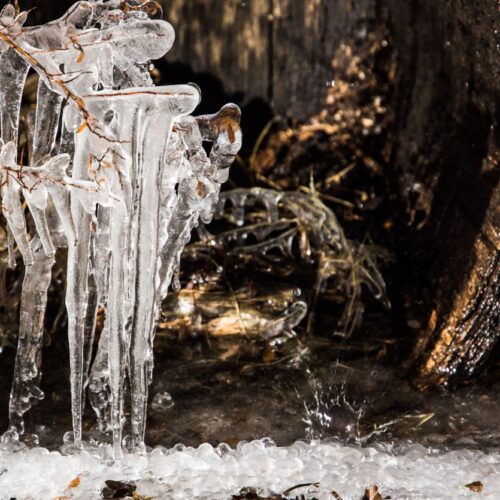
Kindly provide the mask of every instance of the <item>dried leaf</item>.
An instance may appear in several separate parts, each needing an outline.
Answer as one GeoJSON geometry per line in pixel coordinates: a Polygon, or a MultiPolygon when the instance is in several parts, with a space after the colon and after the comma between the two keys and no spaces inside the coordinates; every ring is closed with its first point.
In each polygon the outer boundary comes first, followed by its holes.
{"type": "Polygon", "coordinates": [[[68,483],[68,488],[75,488],[79,486],[81,481],[81,478],[78,476],[71,480],[69,484],[68,483]]]}
{"type": "Polygon", "coordinates": [[[364,495],[363,500],[383,500],[383,498],[379,491],[379,490],[378,486],[374,485],[365,490],[365,494],[364,495]]]}
{"type": "Polygon", "coordinates": [[[479,494],[480,493],[483,491],[484,487],[483,483],[480,481],[475,481],[465,485],[465,487],[474,492],[479,494]]]}
{"type": "Polygon", "coordinates": [[[102,489],[101,494],[102,498],[107,499],[116,499],[130,497],[135,493],[136,489],[136,484],[132,482],[125,482],[119,481],[107,480],[105,482],[106,486],[102,489]]]}
{"type": "Polygon", "coordinates": [[[276,351],[274,347],[268,344],[265,349],[264,353],[263,354],[263,362],[266,363],[270,363],[276,360],[276,351]]]}
{"type": "Polygon", "coordinates": [[[260,492],[254,488],[244,488],[240,490],[239,495],[233,495],[231,500],[284,500],[284,497],[280,495],[262,496],[260,492]]]}

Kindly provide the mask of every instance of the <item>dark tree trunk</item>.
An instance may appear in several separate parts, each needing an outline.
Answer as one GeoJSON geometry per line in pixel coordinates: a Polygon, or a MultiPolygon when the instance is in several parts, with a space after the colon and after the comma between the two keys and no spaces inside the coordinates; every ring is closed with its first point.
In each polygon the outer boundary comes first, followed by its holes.
{"type": "Polygon", "coordinates": [[[407,204],[408,226],[401,243],[404,262],[408,267],[409,310],[421,325],[412,358],[416,380],[421,386],[449,384],[472,376],[485,361],[499,337],[500,287],[499,267],[500,231],[499,105],[500,99],[500,37],[495,28],[500,25],[499,7],[495,1],[420,1],[402,2],[390,0],[388,4],[395,46],[398,52],[399,84],[395,99],[396,120],[394,126],[395,146],[393,160],[397,173],[402,201],[407,204]]]}
{"type": "Polygon", "coordinates": [[[331,62],[335,52],[343,41],[355,31],[365,32],[377,16],[376,2],[369,0],[228,0],[221,2],[214,0],[171,0],[164,2],[165,16],[174,26],[177,38],[173,48],[167,56],[169,62],[187,64],[196,73],[210,73],[220,79],[227,94],[242,94],[240,103],[244,104],[255,98],[264,99],[271,105],[275,113],[301,119],[305,119],[323,108],[328,83],[333,77],[331,62]]]}
{"type": "Polygon", "coordinates": [[[495,29],[500,25],[499,9],[495,1],[371,0],[257,0],[220,3],[207,0],[170,1],[165,12],[178,32],[177,45],[168,58],[190,64],[194,71],[211,72],[220,79],[228,92],[242,91],[246,100],[256,96],[267,99],[276,113],[302,119],[319,112],[324,102],[326,81],[332,78],[331,60],[341,42],[382,22],[388,23],[398,57],[398,76],[393,105],[394,112],[392,170],[388,174],[400,199],[402,209],[398,228],[402,283],[406,296],[404,307],[408,324],[407,333],[414,347],[410,362],[416,382],[421,386],[444,385],[473,376],[490,354],[499,337],[499,286],[500,206],[498,134],[500,65],[499,36],[495,29]]]}

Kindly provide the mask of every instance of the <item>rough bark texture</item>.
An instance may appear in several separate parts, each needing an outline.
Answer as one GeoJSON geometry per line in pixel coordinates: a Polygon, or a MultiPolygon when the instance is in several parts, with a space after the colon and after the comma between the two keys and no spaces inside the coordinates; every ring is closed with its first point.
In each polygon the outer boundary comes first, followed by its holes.
{"type": "Polygon", "coordinates": [[[215,0],[172,0],[163,2],[166,19],[172,23],[176,31],[177,41],[166,59],[172,63],[189,64],[192,70],[199,73],[209,72],[220,79],[227,93],[242,93],[242,104],[254,98],[266,99],[277,114],[304,119],[318,112],[324,103],[328,82],[334,78],[331,64],[333,56],[342,41],[356,31],[362,36],[377,15],[376,1],[370,0],[227,0],[223,2],[215,0]]]}
{"type": "Polygon", "coordinates": [[[499,337],[500,288],[499,267],[500,231],[499,139],[500,57],[498,28],[500,21],[500,13],[496,1],[446,2],[421,1],[403,2],[390,0],[388,4],[395,46],[399,55],[399,91],[395,97],[396,120],[393,162],[397,172],[402,200],[407,203],[410,225],[403,238],[405,263],[409,266],[408,276],[413,310],[422,327],[413,355],[417,382],[422,386],[447,384],[464,379],[475,373],[488,356],[499,337]]]}
{"type": "Polygon", "coordinates": [[[178,34],[177,45],[168,60],[188,62],[194,71],[209,71],[222,80],[228,92],[241,91],[247,100],[256,97],[267,99],[276,113],[300,119],[317,113],[324,101],[326,82],[332,78],[331,58],[342,41],[370,29],[378,22],[388,22],[398,56],[398,83],[393,105],[395,112],[391,177],[404,209],[400,218],[399,247],[402,266],[402,284],[406,291],[405,306],[414,348],[411,360],[416,380],[421,386],[449,384],[475,374],[491,352],[500,335],[498,323],[500,283],[499,275],[500,215],[498,106],[499,100],[499,36],[495,29],[500,23],[498,4],[492,0],[469,1],[397,0],[263,0],[218,2],[206,0],[173,0],[166,9],[167,16],[174,24],[178,34]]]}

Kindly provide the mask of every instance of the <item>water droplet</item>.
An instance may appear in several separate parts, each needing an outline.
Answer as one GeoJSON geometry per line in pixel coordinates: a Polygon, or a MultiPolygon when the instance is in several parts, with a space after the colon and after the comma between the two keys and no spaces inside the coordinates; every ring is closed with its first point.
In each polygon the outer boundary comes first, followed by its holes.
{"type": "Polygon", "coordinates": [[[63,436],[63,443],[66,444],[73,444],[74,442],[74,435],[73,431],[67,431],[63,436]]]}
{"type": "Polygon", "coordinates": [[[261,440],[262,444],[263,443],[265,448],[274,447],[278,446],[277,445],[275,441],[272,438],[266,437],[261,440]]]}
{"type": "Polygon", "coordinates": [[[185,445],[181,443],[177,443],[173,448],[174,450],[178,452],[182,452],[185,451],[186,447],[185,445]]]}
{"type": "Polygon", "coordinates": [[[154,411],[160,412],[174,406],[174,403],[171,395],[167,392],[158,392],[153,398],[151,404],[151,410],[154,411]]]}
{"type": "Polygon", "coordinates": [[[37,434],[25,434],[22,439],[25,444],[30,447],[35,447],[39,446],[40,442],[39,437],[37,434]]]}
{"type": "Polygon", "coordinates": [[[172,289],[175,291],[173,292],[177,292],[181,289],[181,285],[178,273],[176,273],[173,278],[172,281],[172,289]]]}
{"type": "Polygon", "coordinates": [[[226,455],[232,452],[232,450],[230,446],[226,443],[221,443],[216,447],[216,451],[221,457],[226,455]]]}
{"type": "Polygon", "coordinates": [[[2,436],[0,440],[1,445],[8,445],[17,444],[19,441],[19,435],[16,430],[17,429],[11,428],[5,432],[2,436]]]}
{"type": "Polygon", "coordinates": [[[122,440],[122,445],[125,451],[129,453],[132,453],[134,450],[134,441],[132,436],[130,435],[126,435],[122,440]]]}
{"type": "Polygon", "coordinates": [[[89,390],[92,392],[97,393],[101,392],[103,388],[102,385],[101,379],[96,377],[92,377],[89,384],[89,390]]]}

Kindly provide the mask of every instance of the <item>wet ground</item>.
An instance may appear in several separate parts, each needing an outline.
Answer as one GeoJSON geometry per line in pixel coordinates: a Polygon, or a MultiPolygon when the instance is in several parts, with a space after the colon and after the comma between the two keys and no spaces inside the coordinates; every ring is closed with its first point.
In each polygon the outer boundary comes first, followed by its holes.
{"type": "MultiPolygon", "coordinates": [[[[253,342],[241,339],[230,348],[226,340],[224,351],[216,340],[194,339],[180,341],[162,340],[157,349],[155,370],[151,389],[147,444],[171,447],[180,442],[192,447],[207,442],[215,445],[223,441],[231,445],[268,436],[284,447],[301,438],[315,438],[367,445],[377,442],[410,441],[438,448],[500,449],[500,429],[498,425],[500,382],[485,380],[449,393],[421,393],[414,390],[401,374],[401,370],[390,366],[384,356],[393,342],[389,336],[373,334],[369,341],[346,341],[317,337],[301,342],[292,339],[276,356],[261,356],[253,342]]],[[[38,434],[41,446],[56,449],[61,446],[63,434],[71,428],[67,358],[61,349],[52,346],[45,349],[45,370],[42,386],[46,394],[45,399],[34,407],[27,418],[27,432],[38,434]]],[[[8,393],[13,365],[13,349],[4,348],[0,358],[0,431],[6,430],[8,393]]],[[[87,408],[85,422],[87,438],[103,439],[95,430],[95,419],[91,410],[87,408]]]]}

